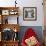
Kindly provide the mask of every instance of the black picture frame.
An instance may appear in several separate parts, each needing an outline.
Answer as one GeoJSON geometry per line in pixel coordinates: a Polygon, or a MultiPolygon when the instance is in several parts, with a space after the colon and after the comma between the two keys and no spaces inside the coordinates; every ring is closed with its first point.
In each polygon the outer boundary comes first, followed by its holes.
{"type": "Polygon", "coordinates": [[[23,7],[23,20],[26,21],[36,21],[37,19],[37,8],[35,7],[23,7]]]}

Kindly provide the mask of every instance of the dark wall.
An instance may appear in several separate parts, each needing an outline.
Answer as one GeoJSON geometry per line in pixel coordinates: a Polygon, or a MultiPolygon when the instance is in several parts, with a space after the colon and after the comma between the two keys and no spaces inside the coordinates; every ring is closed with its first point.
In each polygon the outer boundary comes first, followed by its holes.
{"type": "Polygon", "coordinates": [[[20,41],[21,41],[25,32],[28,28],[32,28],[37,34],[38,38],[40,42],[43,42],[43,33],[42,26],[21,26],[20,28],[19,37],[20,41]]]}

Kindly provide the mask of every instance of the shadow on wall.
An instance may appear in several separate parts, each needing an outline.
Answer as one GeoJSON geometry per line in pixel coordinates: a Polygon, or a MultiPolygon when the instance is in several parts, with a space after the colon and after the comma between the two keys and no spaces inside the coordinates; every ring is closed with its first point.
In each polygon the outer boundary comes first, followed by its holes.
{"type": "Polygon", "coordinates": [[[20,29],[19,35],[20,43],[22,39],[26,30],[29,28],[31,28],[35,31],[33,32],[36,32],[38,38],[41,43],[43,43],[43,35],[42,37],[43,33],[42,35],[43,29],[42,31],[42,26],[21,26],[20,29]]]}

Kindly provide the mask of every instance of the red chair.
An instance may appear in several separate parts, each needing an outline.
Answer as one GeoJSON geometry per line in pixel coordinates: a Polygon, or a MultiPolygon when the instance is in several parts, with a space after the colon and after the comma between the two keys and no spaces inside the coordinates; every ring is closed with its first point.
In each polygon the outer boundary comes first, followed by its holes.
{"type": "Polygon", "coordinates": [[[24,37],[22,39],[21,46],[27,46],[27,43],[26,45],[25,40],[33,36],[37,39],[38,42],[37,43],[35,46],[41,46],[40,42],[38,41],[36,33],[34,32],[32,28],[28,28],[24,35],[24,37]]]}

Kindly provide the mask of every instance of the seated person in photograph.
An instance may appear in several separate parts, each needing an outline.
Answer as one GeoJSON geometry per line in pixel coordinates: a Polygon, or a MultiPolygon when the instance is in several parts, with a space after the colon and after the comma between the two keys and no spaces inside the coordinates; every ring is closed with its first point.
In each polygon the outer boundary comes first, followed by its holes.
{"type": "Polygon", "coordinates": [[[41,45],[38,39],[37,40],[37,36],[35,32],[30,28],[26,30],[28,31],[25,32],[24,38],[23,36],[21,44],[23,46],[41,46],[41,45]]]}

